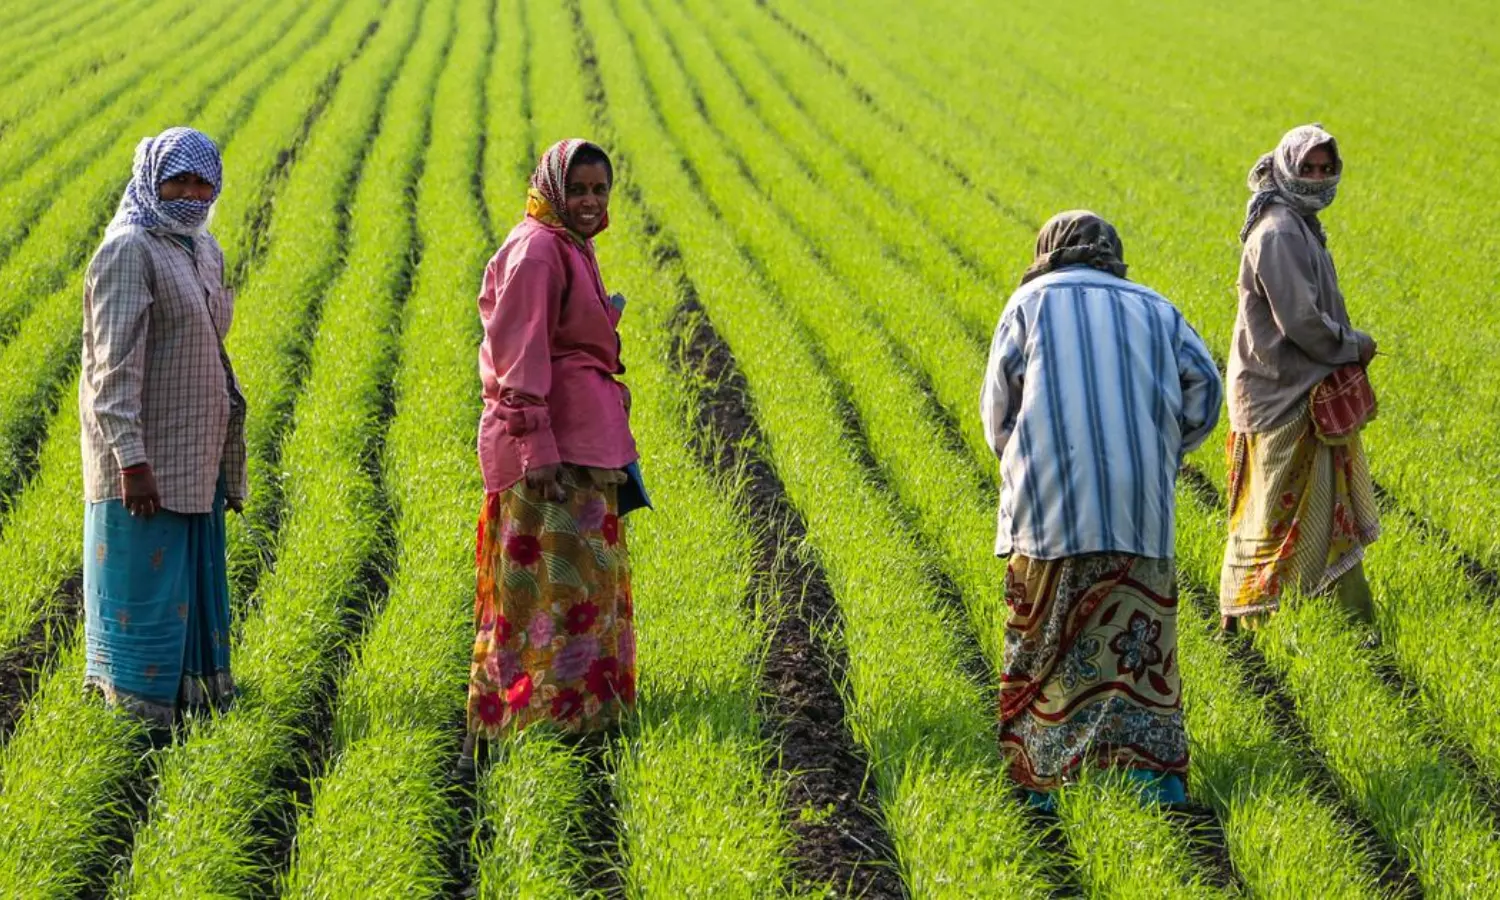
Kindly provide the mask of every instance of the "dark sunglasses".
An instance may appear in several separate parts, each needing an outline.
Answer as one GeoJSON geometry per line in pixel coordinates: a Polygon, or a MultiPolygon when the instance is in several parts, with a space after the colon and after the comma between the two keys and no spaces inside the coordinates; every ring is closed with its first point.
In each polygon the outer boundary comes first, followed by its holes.
{"type": "Polygon", "coordinates": [[[1316,173],[1321,174],[1326,177],[1330,177],[1337,174],[1337,166],[1333,163],[1314,164],[1304,163],[1299,168],[1299,175],[1306,176],[1316,173]]]}

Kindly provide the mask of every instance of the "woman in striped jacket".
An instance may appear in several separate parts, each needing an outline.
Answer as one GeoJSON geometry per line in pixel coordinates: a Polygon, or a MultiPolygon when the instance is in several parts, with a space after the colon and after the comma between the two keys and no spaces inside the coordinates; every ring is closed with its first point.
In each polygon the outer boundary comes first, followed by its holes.
{"type": "Polygon", "coordinates": [[[1005,655],[1001,681],[1002,745],[1010,759],[1012,775],[1040,806],[1051,807],[1053,791],[1088,765],[1124,769],[1164,803],[1185,801],[1188,748],[1182,717],[1176,627],[1174,487],[1182,457],[1205,439],[1216,423],[1223,395],[1216,367],[1200,338],[1170,301],[1127,279],[1121,241],[1113,225],[1087,210],[1061,213],[1045,223],[1037,242],[1036,258],[1005,307],[995,334],[982,392],[981,411],[987,436],[1001,463],[1001,483],[996,554],[1007,557],[1005,655]]]}

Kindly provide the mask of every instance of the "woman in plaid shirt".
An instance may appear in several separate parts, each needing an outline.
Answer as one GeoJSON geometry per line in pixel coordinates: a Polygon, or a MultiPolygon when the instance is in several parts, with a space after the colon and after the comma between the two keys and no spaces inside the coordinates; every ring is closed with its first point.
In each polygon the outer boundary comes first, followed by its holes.
{"type": "Polygon", "coordinates": [[[131,182],[90,266],[85,284],[82,365],[79,394],[85,491],[84,599],[87,660],[85,683],[110,702],[158,725],[169,725],[183,708],[224,703],[235,691],[229,665],[229,612],[224,509],[240,511],[247,494],[245,404],[222,344],[232,318],[233,295],[223,284],[223,252],[205,226],[223,183],[219,150],[207,136],[188,128],[172,128],[137,145],[131,182]]]}

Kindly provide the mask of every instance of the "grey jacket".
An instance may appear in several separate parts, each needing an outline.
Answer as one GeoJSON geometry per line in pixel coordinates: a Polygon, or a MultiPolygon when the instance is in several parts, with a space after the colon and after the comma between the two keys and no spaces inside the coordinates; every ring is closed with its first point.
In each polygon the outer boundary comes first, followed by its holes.
{"type": "Polygon", "coordinates": [[[1291,420],[1305,405],[1312,389],[1335,369],[1360,360],[1362,344],[1370,339],[1351,326],[1332,257],[1300,216],[1282,204],[1272,204],[1250,232],[1244,247],[1239,275],[1239,302],[1227,372],[1229,421],[1235,432],[1251,433],[1267,431],[1291,420]]]}
{"type": "Polygon", "coordinates": [[[245,499],[247,492],[245,403],[222,344],[233,317],[233,294],[223,285],[223,254],[216,241],[206,235],[195,238],[193,252],[168,235],[132,226],[109,232],[91,262],[85,283],[82,361],[79,394],[85,499],[94,502],[121,497],[120,469],[142,463],[151,463],[164,509],[186,514],[211,512],[219,476],[224,474],[227,498],[245,499]]]}

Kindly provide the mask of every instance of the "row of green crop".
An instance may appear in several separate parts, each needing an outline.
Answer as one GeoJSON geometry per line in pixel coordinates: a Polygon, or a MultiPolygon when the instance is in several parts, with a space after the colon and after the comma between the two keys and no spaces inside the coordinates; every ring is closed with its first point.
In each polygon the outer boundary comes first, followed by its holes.
{"type": "MultiPolygon", "coordinates": [[[[916,310],[908,310],[913,312],[916,310]]],[[[1201,760],[1201,756],[1200,754],[1200,758],[1201,760]]],[[[868,137],[867,135],[866,137],[868,137]]]]}
{"type": "MultiPolygon", "coordinates": [[[[150,31],[152,3],[145,0],[109,4],[105,10],[81,8],[33,34],[16,34],[7,28],[0,42],[0,82],[9,88],[0,99],[0,127],[7,131],[33,113],[48,114],[47,104],[58,94],[94,79],[106,82],[120,73],[113,71],[142,46],[122,36],[150,31]]],[[[192,11],[187,6],[155,10],[179,18],[192,11]]],[[[128,81],[131,66],[122,66],[128,81]]],[[[0,133],[0,137],[9,142],[9,133],[0,133]]]]}
{"type": "MultiPolygon", "coordinates": [[[[119,199],[120,171],[129,171],[129,162],[114,161],[109,184],[114,194],[86,205],[78,200],[89,182],[87,175],[76,181],[57,181],[58,175],[74,174],[91,160],[77,150],[92,150],[97,168],[99,150],[114,142],[125,160],[131,160],[139,134],[121,135],[107,126],[120,127],[126,120],[91,121],[101,108],[138,79],[151,77],[150,58],[139,61],[133,78],[123,77],[118,85],[109,80],[85,84],[99,89],[85,90],[10,128],[5,144],[0,144],[0,179],[5,185],[4,226],[0,234],[0,278],[5,279],[6,293],[0,301],[0,336],[8,340],[19,320],[40,296],[56,289],[78,263],[119,199]],[[30,178],[12,183],[58,140],[76,129],[84,130],[57,153],[73,163],[61,172],[33,171],[30,178]],[[23,239],[34,233],[40,239],[23,245],[23,239]]],[[[168,87],[189,77],[189,71],[170,65],[161,68],[175,76],[171,81],[154,80],[149,89],[131,95],[129,101],[139,107],[158,98],[168,87]]],[[[224,12],[207,6],[201,16],[190,18],[183,31],[190,40],[207,40],[224,12]]],[[[148,52],[176,46],[166,35],[147,42],[148,52]]]]}
{"type": "MultiPolygon", "coordinates": [[[[53,590],[79,566],[82,508],[75,379],[62,393],[58,408],[39,450],[37,473],[10,509],[0,544],[15,562],[0,570],[0,654],[11,654],[37,621],[48,616],[56,601],[53,590]]],[[[271,13],[241,38],[245,55],[232,52],[222,53],[224,71],[233,76],[213,95],[193,99],[194,104],[205,104],[197,121],[230,145],[245,126],[268,83],[325,36],[340,7],[331,4],[321,16],[298,16],[290,3],[279,16],[271,13]]],[[[18,340],[0,350],[0,371],[9,377],[45,360],[62,371],[51,375],[58,378],[77,362],[69,358],[79,344],[81,291],[56,294],[29,320],[18,340]]],[[[41,376],[4,382],[21,396],[32,396],[29,407],[23,399],[0,403],[0,431],[12,449],[30,439],[26,432],[45,419],[44,401],[51,391],[41,386],[34,395],[20,395],[23,385],[45,381],[41,376]],[[29,415],[31,425],[16,425],[29,415]]],[[[173,104],[154,111],[156,128],[170,124],[186,111],[173,104]]],[[[258,158],[247,158],[247,165],[264,165],[258,158]]]]}
{"type": "Polygon", "coordinates": [[[23,305],[30,314],[21,319],[14,335],[0,349],[0,467],[0,492],[13,490],[24,473],[26,458],[40,440],[40,427],[59,398],[68,371],[76,365],[80,340],[81,308],[79,303],[84,275],[81,255],[97,237],[129,170],[134,143],[141,134],[181,121],[222,119],[226,112],[204,108],[212,96],[232,95],[238,74],[280,37],[283,31],[252,27],[257,20],[274,19],[288,29],[301,13],[300,7],[284,4],[261,10],[245,7],[225,23],[227,29],[204,40],[198,53],[188,54],[147,83],[127,127],[107,138],[112,147],[105,158],[93,162],[85,179],[92,184],[63,186],[67,174],[87,159],[70,146],[57,151],[70,159],[46,157],[17,184],[7,186],[5,197],[17,228],[25,227],[63,189],[67,204],[81,199],[81,191],[94,195],[92,208],[49,213],[14,262],[21,275],[6,267],[5,274],[16,276],[9,299],[19,317],[23,305]],[[161,87],[175,83],[191,72],[195,77],[193,90],[162,92],[161,87]],[[51,290],[53,275],[65,278],[65,286],[51,290]],[[32,296],[32,288],[51,291],[46,296],[32,296]]]}
{"type": "MultiPolygon", "coordinates": [[[[652,85],[643,80],[632,35],[607,3],[581,4],[621,149],[640,164],[632,172],[654,214],[676,241],[688,274],[715,325],[737,355],[754,398],[756,416],[767,436],[769,455],[807,526],[809,544],[826,573],[841,609],[842,631],[825,639],[842,641],[847,651],[845,703],[852,734],[871,759],[883,816],[913,893],[1028,894],[1045,889],[1020,809],[1004,796],[989,708],[977,684],[961,671],[963,655],[917,551],[890,500],[875,488],[844,437],[836,389],[808,351],[805,337],[783,310],[774,290],[741,253],[726,222],[719,219],[684,171],[687,163],[655,114],[652,85]]],[[[697,171],[697,180],[708,185],[720,178],[718,170],[697,171]]]]}
{"type": "MultiPolygon", "coordinates": [[[[1377,589],[1392,601],[1385,605],[1386,617],[1402,670],[1422,685],[1432,707],[1454,736],[1468,745],[1493,777],[1500,772],[1500,760],[1491,723],[1498,712],[1493,686],[1500,686],[1500,659],[1475,655],[1467,651],[1472,641],[1483,643],[1500,638],[1500,615],[1482,592],[1458,575],[1462,562],[1457,553],[1418,529],[1402,516],[1388,517],[1383,547],[1393,547],[1397,557],[1374,569],[1377,589]],[[1465,640],[1442,640],[1441,634],[1468,634],[1465,640]]],[[[1222,487],[1222,464],[1214,449],[1205,454],[1205,465],[1222,487]]],[[[1370,441],[1377,465],[1384,456],[1390,442],[1370,441]]],[[[1012,182],[1019,196],[1027,192],[1024,183],[1012,182]]],[[[1372,433],[1377,439],[1385,426],[1383,422],[1372,433]]],[[[1409,441],[1405,445],[1409,451],[1419,445],[1409,441]]]]}
{"type": "Polygon", "coordinates": [[[0,28],[4,29],[5,38],[0,43],[0,50],[12,52],[33,39],[77,26],[75,22],[96,13],[95,7],[107,5],[103,0],[82,0],[75,2],[63,2],[43,5],[39,4],[11,4],[0,10],[0,28]]]}
{"type": "Polygon", "coordinates": [[[458,750],[454,725],[461,713],[468,665],[472,600],[472,524],[481,496],[473,454],[477,322],[469,298],[487,257],[489,241],[471,192],[480,138],[480,88],[494,40],[493,15],[484,0],[462,0],[458,6],[458,29],[436,87],[426,162],[417,190],[416,224],[423,252],[404,316],[393,420],[387,440],[383,472],[396,521],[395,569],[385,607],[369,628],[339,684],[333,722],[333,758],[313,787],[311,806],[299,816],[295,852],[284,886],[288,895],[314,897],[439,895],[446,882],[444,853],[457,825],[445,775],[458,750]]]}
{"type": "MultiPolygon", "coordinates": [[[[425,110],[451,24],[451,5],[429,4],[419,23],[415,2],[392,2],[367,50],[348,68],[326,114],[321,117],[278,199],[269,253],[253,282],[259,290],[293,297],[310,293],[277,283],[278,259],[286,247],[297,247],[307,262],[338,270],[341,240],[329,230],[328,203],[345,206],[354,192],[348,260],[322,309],[305,392],[297,399],[294,424],[281,457],[286,515],[276,536],[276,568],[261,581],[234,652],[235,674],[244,697],[227,715],[190,729],[156,766],[159,783],[119,892],[146,898],[253,892],[268,886],[273,871],[267,864],[264,823],[289,817],[292,792],[278,786],[304,766],[297,758],[304,743],[317,747],[322,738],[315,728],[357,605],[373,600],[364,581],[382,541],[382,510],[369,455],[379,436],[381,407],[396,340],[388,324],[397,317],[412,235],[401,205],[421,154],[425,110]],[[381,103],[386,107],[367,164],[357,167],[381,103]],[[305,254],[308,246],[325,247],[323,261],[305,254]],[[359,172],[358,192],[339,187],[359,172]],[[385,94],[399,67],[402,77],[385,94]]],[[[265,342],[279,336],[270,328],[257,331],[265,342]]],[[[282,354],[296,345],[287,339],[282,354]]]]}
{"type": "MultiPolygon", "coordinates": [[[[7,838],[0,842],[0,870],[6,883],[26,886],[30,896],[61,896],[98,877],[133,816],[127,793],[144,772],[142,766],[150,761],[139,756],[139,725],[86,698],[78,689],[83,661],[82,635],[78,633],[36,695],[0,759],[0,811],[7,838]]],[[[319,83],[357,48],[379,6],[372,0],[337,10],[320,39],[299,56],[301,41],[293,34],[287,42],[290,57],[270,53],[245,70],[244,94],[224,97],[222,133],[237,133],[225,149],[232,159],[238,146],[256,144],[261,136],[252,128],[277,128],[277,122],[253,115],[242,125],[243,107],[251,97],[265,102],[287,90],[288,82],[319,83]],[[270,90],[262,91],[261,84],[278,76],[270,90]]],[[[299,109],[291,107],[280,111],[300,122],[299,109]]],[[[78,508],[77,493],[65,501],[70,508],[78,508]]],[[[275,29],[275,20],[268,20],[263,27],[275,29]]],[[[67,530],[75,542],[79,530],[67,530]]],[[[77,566],[76,548],[70,565],[77,566]]]]}
{"type": "MultiPolygon", "coordinates": [[[[178,31],[154,31],[147,40],[134,42],[139,51],[123,60],[120,67],[108,67],[104,77],[86,79],[59,96],[46,99],[41,109],[21,113],[20,121],[5,123],[4,141],[0,143],[0,184],[4,184],[5,229],[0,234],[0,259],[9,258],[51,200],[56,201],[56,185],[79,170],[105,147],[122,140],[119,130],[133,106],[138,109],[156,99],[170,82],[159,79],[162,72],[174,72],[177,82],[186,77],[181,58],[163,60],[164,51],[215,39],[214,34],[237,7],[225,2],[200,7],[166,5],[155,12],[173,17],[188,13],[178,31]],[[64,160],[72,164],[58,172],[36,172],[38,165],[45,162],[55,166],[64,160]],[[49,196],[38,197],[39,187],[54,186],[49,196]],[[32,177],[24,182],[19,177],[30,171],[32,177]]],[[[58,260],[32,255],[5,267],[6,276],[15,289],[37,292],[45,289],[47,270],[38,264],[58,260]]],[[[6,97],[26,97],[26,88],[20,84],[15,91],[7,91],[6,97]]],[[[108,36],[115,45],[132,46],[117,35],[108,36]]],[[[59,248],[52,247],[52,257],[60,255],[59,248]]]]}
{"type": "MultiPolygon", "coordinates": [[[[1500,503],[1494,486],[1442,461],[1459,457],[1478,469],[1494,468],[1493,416],[1473,414],[1500,398],[1490,380],[1471,376],[1487,369],[1496,327],[1472,300],[1487,293],[1493,210],[1480,200],[1493,182],[1484,163],[1458,165],[1440,186],[1425,183],[1425,168],[1480,139],[1490,126],[1461,114],[1472,61],[1423,25],[1425,53],[1397,79],[1380,79],[1378,91],[1354,86],[1343,75],[1378,47],[1380,64],[1388,64],[1393,37],[1359,17],[1343,20],[1318,38],[1286,30],[1278,18],[1195,6],[1191,16],[1157,15],[1148,20],[1180,26],[1181,53],[1155,54],[1148,39],[1115,42],[1072,22],[1022,40],[1014,27],[971,30],[993,36],[980,59],[1002,64],[948,65],[973,38],[941,23],[898,45],[865,24],[872,19],[898,20],[920,6],[881,2],[877,16],[852,17],[839,7],[823,13],[868,42],[839,55],[851,71],[869,71],[871,55],[900,57],[904,77],[943,97],[948,132],[979,135],[1007,152],[978,155],[1019,203],[1044,216],[1059,201],[1056,189],[1004,177],[1006,168],[1077,173],[1068,181],[1125,222],[1137,245],[1153,248],[1146,265],[1160,285],[1177,295],[1214,343],[1225,347],[1232,316],[1235,232],[1243,202],[1243,171],[1281,130],[1264,123],[1323,118],[1343,137],[1351,175],[1329,219],[1356,320],[1380,338],[1388,354],[1375,368],[1385,402],[1384,422],[1370,435],[1376,473],[1406,502],[1454,533],[1463,545],[1492,565],[1500,558],[1488,521],[1500,503]],[[1267,65],[1294,65],[1307,76],[1283,91],[1263,92],[1257,80],[1267,65]],[[1128,93],[1093,89],[1114,65],[1139,73],[1128,93]],[[1012,118],[1030,129],[1020,137],[992,125],[997,90],[1012,118]],[[1184,126],[1184,110],[1212,110],[1213,129],[1184,126]],[[1078,130],[1054,114],[1063,102],[1090,128],[1078,130]],[[1058,53],[1077,54],[1086,65],[1050,68],[1058,53]],[[1437,91],[1452,106],[1434,111],[1424,99],[1437,91]],[[1467,401],[1432,405],[1432,395],[1467,401]]],[[[782,13],[814,28],[818,19],[802,5],[785,5],[782,13]]],[[[883,85],[866,84],[891,109],[908,109],[883,85]]],[[[1037,12],[1007,7],[1007,23],[1037,12]]]]}

